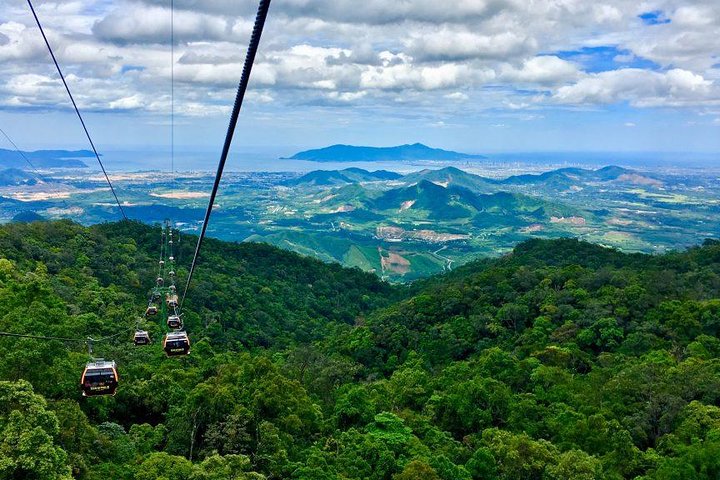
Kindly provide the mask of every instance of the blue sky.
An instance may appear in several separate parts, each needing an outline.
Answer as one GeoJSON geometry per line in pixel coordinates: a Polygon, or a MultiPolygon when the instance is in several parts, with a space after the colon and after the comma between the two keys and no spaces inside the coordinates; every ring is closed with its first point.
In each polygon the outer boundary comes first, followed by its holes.
{"type": "MultiPolygon", "coordinates": [[[[583,0],[520,2],[516,0],[463,0],[453,10],[437,0],[365,0],[360,11],[352,0],[274,0],[239,128],[236,148],[263,147],[289,151],[335,143],[385,145],[417,142],[472,152],[535,151],[617,151],[720,152],[720,4],[714,0],[670,1],[583,0]]],[[[100,149],[166,149],[169,140],[170,66],[173,61],[176,80],[176,142],[181,147],[217,150],[224,134],[256,2],[245,0],[175,0],[175,58],[169,58],[169,0],[37,1],[38,10],[100,149]]],[[[23,149],[85,147],[84,139],[23,0],[0,0],[0,124],[23,149]]]]}

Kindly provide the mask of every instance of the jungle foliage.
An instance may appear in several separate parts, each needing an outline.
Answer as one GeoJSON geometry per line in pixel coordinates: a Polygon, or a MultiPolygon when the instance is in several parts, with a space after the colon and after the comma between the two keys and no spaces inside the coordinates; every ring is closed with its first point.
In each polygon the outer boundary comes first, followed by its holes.
{"type": "MultiPolygon", "coordinates": [[[[406,287],[388,286],[369,274],[316,261],[260,244],[237,244],[208,240],[185,306],[185,322],[194,344],[190,357],[165,359],[158,344],[163,333],[160,320],[142,323],[156,343],[148,347],[133,347],[130,340],[155,277],[160,228],[128,222],[87,227],[61,221],[0,226],[0,331],[77,338],[107,336],[126,330],[127,334],[95,345],[95,354],[117,360],[121,382],[117,397],[82,399],[77,381],[88,355],[82,343],[0,337],[0,479],[126,479],[209,480],[213,479],[532,480],[591,479],[701,480],[720,479],[720,241],[664,256],[630,255],[569,239],[525,242],[504,258],[473,262],[453,272],[406,287]]],[[[178,264],[187,266],[196,239],[182,236],[178,264]]]]}

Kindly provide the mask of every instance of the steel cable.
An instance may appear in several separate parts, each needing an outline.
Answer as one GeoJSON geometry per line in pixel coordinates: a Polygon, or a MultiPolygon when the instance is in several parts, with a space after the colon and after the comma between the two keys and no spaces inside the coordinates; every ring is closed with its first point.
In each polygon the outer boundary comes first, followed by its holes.
{"type": "Polygon", "coordinates": [[[128,220],[126,215],[99,155],[81,114],[74,98],[64,76],[50,44],[38,16],[37,15],[31,0],[27,0],[29,6],[55,66],[70,99],[95,156],[99,164],[113,195],[124,220],[128,220]]]}
{"type": "Polygon", "coordinates": [[[183,295],[180,304],[181,310],[184,303],[192,278],[210,219],[215,200],[238,120],[240,112],[249,81],[250,75],[258,48],[271,0],[260,0],[252,33],[245,60],[241,77],[227,131],[210,198],[189,271],[183,295]]]}

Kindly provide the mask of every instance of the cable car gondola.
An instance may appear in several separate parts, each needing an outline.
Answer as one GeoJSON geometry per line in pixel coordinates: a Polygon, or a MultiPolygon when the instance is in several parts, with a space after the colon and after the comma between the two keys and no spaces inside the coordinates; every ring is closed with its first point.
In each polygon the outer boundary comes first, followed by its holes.
{"type": "Polygon", "coordinates": [[[163,286],[164,282],[164,279],[162,277],[158,277],[156,281],[157,285],[159,286],[163,286]]]}
{"type": "Polygon", "coordinates": [[[147,317],[156,315],[158,313],[158,309],[156,306],[152,305],[151,305],[147,307],[145,314],[147,317]]]}
{"type": "Polygon", "coordinates": [[[182,331],[178,332],[171,332],[166,334],[163,343],[163,348],[167,355],[168,356],[177,356],[188,355],[190,352],[190,341],[187,332],[182,331]]]}
{"type": "Polygon", "coordinates": [[[175,294],[169,294],[171,295],[167,295],[166,300],[167,306],[172,309],[178,307],[178,296],[175,294]]]}
{"type": "Polygon", "coordinates": [[[181,320],[180,316],[176,315],[170,315],[167,319],[167,326],[172,329],[181,329],[183,326],[182,320],[181,320]]]}
{"type": "Polygon", "coordinates": [[[106,361],[98,359],[87,363],[81,378],[81,387],[84,397],[108,395],[115,395],[118,385],[119,378],[117,372],[116,363],[113,361],[106,361]]]}
{"type": "Polygon", "coordinates": [[[134,344],[137,346],[147,345],[150,343],[150,339],[149,334],[147,331],[141,330],[139,330],[135,332],[134,337],[134,344]]]}

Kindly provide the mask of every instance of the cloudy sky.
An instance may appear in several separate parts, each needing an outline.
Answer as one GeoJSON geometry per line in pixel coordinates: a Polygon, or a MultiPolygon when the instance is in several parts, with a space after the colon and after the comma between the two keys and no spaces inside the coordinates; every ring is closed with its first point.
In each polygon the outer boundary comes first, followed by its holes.
{"type": "MultiPolygon", "coordinates": [[[[720,1],[706,0],[273,0],[236,141],[246,146],[311,147],[334,143],[385,145],[420,141],[437,146],[475,152],[512,151],[720,151],[720,1]]],[[[174,61],[178,144],[207,149],[221,144],[257,4],[254,0],[175,0],[175,56],[170,59],[170,0],[36,0],[36,8],[98,144],[102,148],[164,148],[168,141],[171,65],[174,61]]],[[[84,138],[24,0],[0,0],[0,124],[22,148],[85,147],[84,138]]]]}

